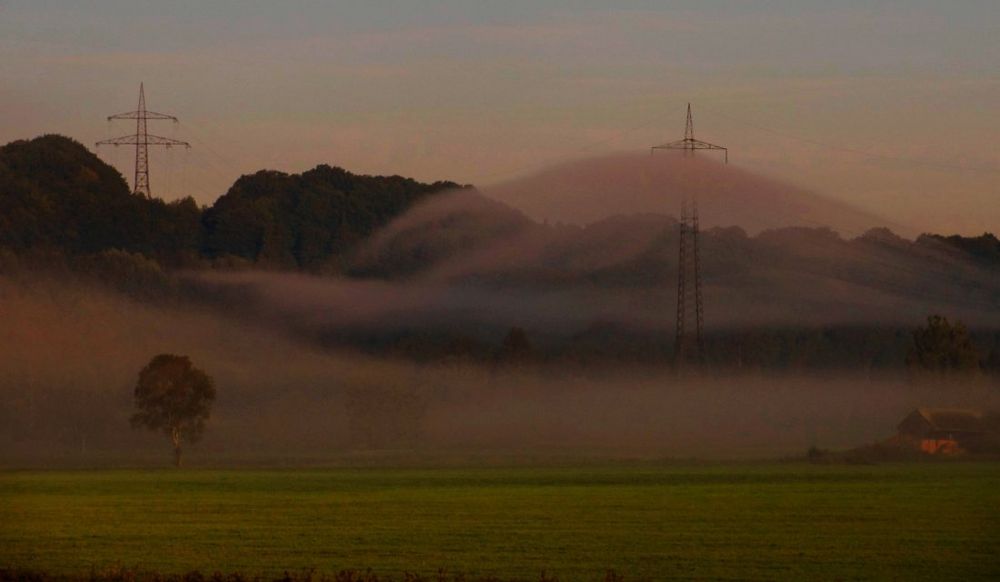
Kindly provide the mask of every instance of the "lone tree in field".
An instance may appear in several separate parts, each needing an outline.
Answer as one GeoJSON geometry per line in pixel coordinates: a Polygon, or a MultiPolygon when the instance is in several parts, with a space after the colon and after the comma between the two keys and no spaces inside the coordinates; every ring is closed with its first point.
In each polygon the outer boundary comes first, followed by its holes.
{"type": "Polygon", "coordinates": [[[957,321],[953,326],[944,316],[932,315],[928,317],[926,326],[917,328],[913,333],[913,344],[906,358],[907,365],[915,369],[943,374],[955,372],[971,373],[980,369],[979,354],[972,342],[964,325],[957,321]]]}
{"type": "Polygon", "coordinates": [[[133,428],[143,427],[157,431],[162,430],[171,440],[174,450],[174,466],[181,467],[181,441],[195,443],[203,432],[216,394],[213,380],[204,372],[194,367],[188,357],[169,354],[161,354],[154,357],[140,372],[134,392],[137,411],[130,417],[133,428]]]}

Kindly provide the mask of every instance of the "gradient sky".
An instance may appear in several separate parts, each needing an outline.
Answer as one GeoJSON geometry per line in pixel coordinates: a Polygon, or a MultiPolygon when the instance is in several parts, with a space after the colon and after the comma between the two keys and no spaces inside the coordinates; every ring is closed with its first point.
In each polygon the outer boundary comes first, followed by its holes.
{"type": "MultiPolygon", "coordinates": [[[[731,162],[881,214],[913,229],[975,234],[1000,231],[1000,5],[997,0],[826,0],[600,2],[506,0],[502,2],[441,1],[199,0],[0,0],[0,142],[52,132],[69,135],[87,144],[131,131],[126,122],[106,123],[105,116],[134,108],[139,81],[145,82],[149,109],[178,115],[181,125],[155,123],[151,132],[192,142],[191,152],[154,152],[151,183],[154,194],[170,199],[187,193],[209,204],[241,174],[267,167],[297,173],[322,162],[365,173],[397,173],[417,178],[491,184],[556,162],[614,151],[636,150],[681,137],[685,102],[693,101],[697,137],[730,147],[731,162]]],[[[101,151],[132,180],[130,151],[101,151]]]]}

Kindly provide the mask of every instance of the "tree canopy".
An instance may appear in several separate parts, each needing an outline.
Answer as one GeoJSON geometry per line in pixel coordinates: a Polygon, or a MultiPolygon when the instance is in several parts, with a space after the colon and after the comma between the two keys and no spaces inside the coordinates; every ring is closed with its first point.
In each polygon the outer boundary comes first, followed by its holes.
{"type": "Polygon", "coordinates": [[[131,418],[132,427],[161,431],[169,437],[174,448],[175,465],[179,467],[181,463],[181,443],[185,441],[190,443],[197,442],[204,431],[216,393],[213,380],[204,372],[194,367],[188,357],[169,354],[161,354],[156,356],[141,370],[134,391],[136,411],[131,418]]]}

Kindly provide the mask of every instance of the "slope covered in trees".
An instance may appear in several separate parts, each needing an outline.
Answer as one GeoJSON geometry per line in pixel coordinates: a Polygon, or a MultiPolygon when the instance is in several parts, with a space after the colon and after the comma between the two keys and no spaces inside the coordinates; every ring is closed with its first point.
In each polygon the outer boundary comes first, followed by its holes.
{"type": "Polygon", "coordinates": [[[422,198],[441,191],[458,189],[459,185],[452,182],[425,184],[400,176],[378,177],[356,175],[339,168],[322,165],[298,175],[266,170],[242,177],[204,213],[203,222],[205,235],[204,254],[211,258],[234,256],[267,266],[315,270],[366,238],[422,198]]]}
{"type": "Polygon", "coordinates": [[[270,267],[314,270],[336,261],[338,256],[423,198],[434,193],[461,187],[453,182],[420,183],[408,178],[357,175],[324,164],[302,174],[263,171],[241,178],[209,208],[200,209],[191,197],[172,202],[132,195],[122,175],[75,140],[56,135],[48,135],[33,139],[16,141],[0,148],[0,247],[16,253],[51,251],[73,256],[112,250],[140,253],[167,266],[197,266],[200,259],[218,260],[233,257],[270,267]]]}
{"type": "Polygon", "coordinates": [[[189,260],[198,252],[200,241],[200,209],[190,197],[171,203],[132,195],[119,172],[102,161],[78,142],[56,135],[47,135],[31,140],[15,141],[0,148],[0,246],[16,252],[45,250],[62,252],[71,255],[92,253],[113,249],[141,253],[168,264],[178,264],[189,260]]]}

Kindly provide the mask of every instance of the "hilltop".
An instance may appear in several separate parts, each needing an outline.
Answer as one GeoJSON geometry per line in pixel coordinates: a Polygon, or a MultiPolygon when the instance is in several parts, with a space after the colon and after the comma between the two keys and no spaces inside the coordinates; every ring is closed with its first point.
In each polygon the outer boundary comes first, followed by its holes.
{"type": "Polygon", "coordinates": [[[172,202],[132,195],[122,175],[75,140],[57,135],[47,135],[33,139],[14,141],[0,148],[0,246],[16,252],[47,250],[72,256],[114,249],[143,255],[167,266],[194,268],[217,260],[255,264],[271,268],[317,270],[336,263],[342,253],[418,201],[434,193],[462,187],[446,181],[425,184],[398,176],[367,176],[324,165],[298,175],[266,170],[240,177],[227,192],[207,208],[201,208],[189,197],[172,202]]]}

